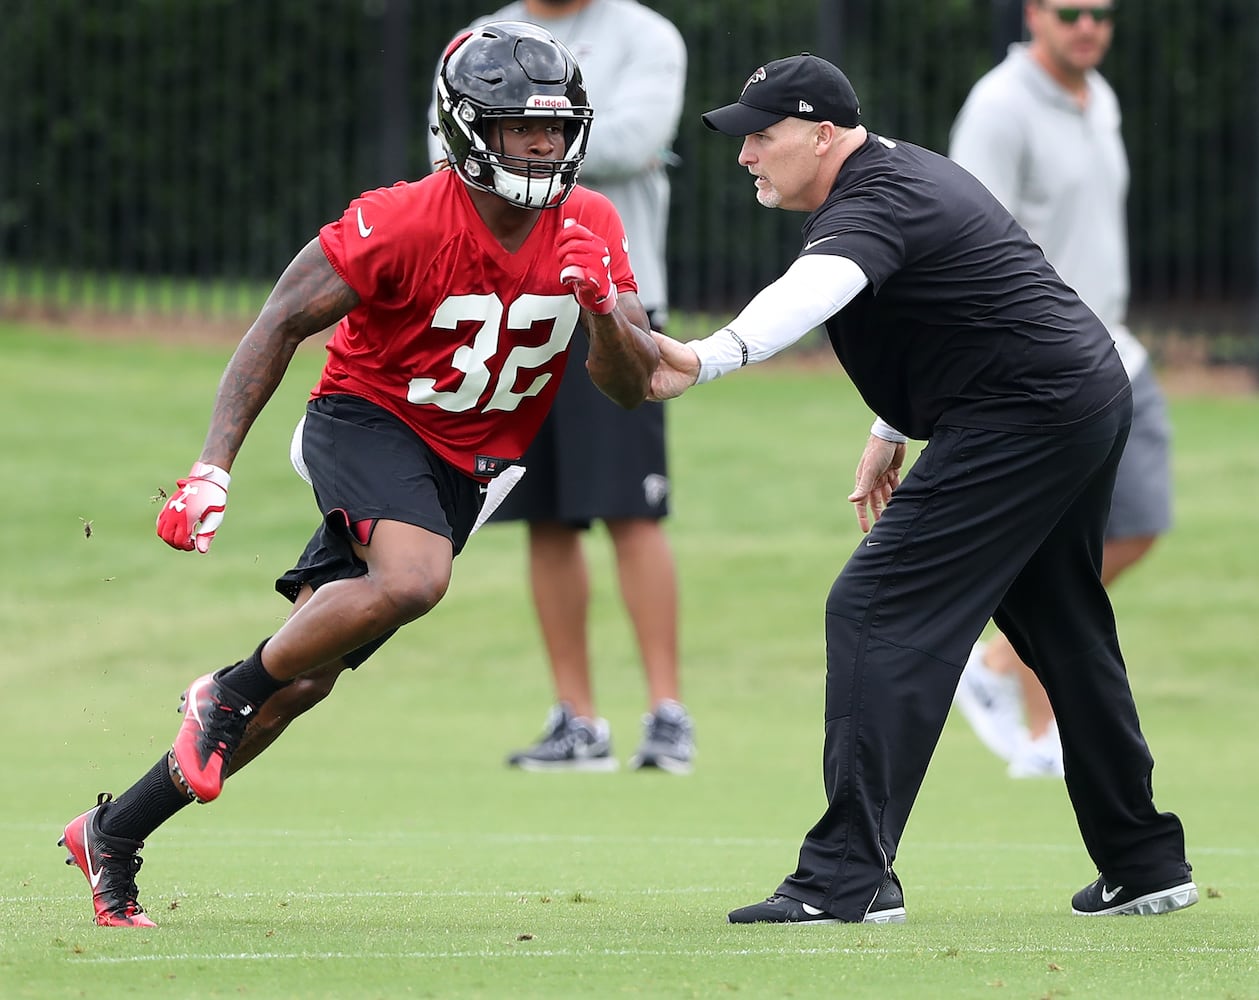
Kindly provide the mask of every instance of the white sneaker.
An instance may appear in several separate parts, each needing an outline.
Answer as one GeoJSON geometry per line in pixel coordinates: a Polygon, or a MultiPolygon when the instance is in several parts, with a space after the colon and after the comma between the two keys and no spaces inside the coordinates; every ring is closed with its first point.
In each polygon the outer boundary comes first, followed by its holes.
{"type": "Polygon", "coordinates": [[[993,672],[983,661],[985,643],[975,643],[960,679],[953,701],[982,742],[993,752],[1009,763],[1022,743],[1027,741],[1027,732],[1023,721],[1021,688],[1017,677],[993,672]]]}
{"type": "Polygon", "coordinates": [[[1065,777],[1061,744],[1056,724],[1052,724],[1045,733],[1034,739],[1028,736],[1021,741],[1010,760],[1007,772],[1011,778],[1033,778],[1037,777],[1060,778],[1065,777]]]}

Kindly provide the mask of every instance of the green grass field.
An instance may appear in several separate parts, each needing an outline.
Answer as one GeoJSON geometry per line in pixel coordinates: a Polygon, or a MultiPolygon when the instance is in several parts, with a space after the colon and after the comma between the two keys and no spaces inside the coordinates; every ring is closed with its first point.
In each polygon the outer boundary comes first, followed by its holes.
{"type": "MultiPolygon", "coordinates": [[[[209,557],[173,552],[154,537],[155,499],[196,457],[228,345],[135,343],[0,326],[0,553],[0,761],[0,997],[677,997],[1014,998],[1259,997],[1259,736],[1254,664],[1259,600],[1259,401],[1249,396],[1175,398],[1177,528],[1114,595],[1134,688],[1156,759],[1156,798],[1184,819],[1202,903],[1166,918],[1072,918],[1069,895],[1094,877],[1060,782],[1011,782],[957,716],[950,719],[896,861],[911,915],[906,926],[729,927],[725,911],[765,896],[793,866],[800,837],[821,811],[822,604],[858,532],[845,498],[870,417],[835,366],[767,366],[692,392],[670,410],[675,513],[670,523],[682,580],[685,697],[696,718],[700,753],[695,774],[530,775],[504,769],[502,754],[537,735],[550,688],[525,585],[523,535],[515,525],[486,528],[458,561],[450,595],[428,618],[409,627],[210,806],[188,808],[150,839],[138,882],[157,931],[96,928],[85,881],[55,845],[63,825],[106,789],[118,794],[158,758],[176,732],[178,693],[191,677],[246,654],[286,613],[271,580],[295,559],[313,524],[313,503],[287,464],[287,441],[323,352],[306,347],[236,463],[229,514],[209,557]]],[[[598,691],[623,760],[633,750],[645,694],[616,595],[607,545],[593,535],[598,691]]]]}

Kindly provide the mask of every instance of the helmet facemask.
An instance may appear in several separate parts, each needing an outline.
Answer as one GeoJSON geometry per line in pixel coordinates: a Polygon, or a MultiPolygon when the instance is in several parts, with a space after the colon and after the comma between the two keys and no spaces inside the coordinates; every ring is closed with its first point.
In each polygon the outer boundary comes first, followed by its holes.
{"type": "Polygon", "coordinates": [[[454,41],[448,50],[438,81],[438,120],[449,163],[469,186],[498,195],[516,206],[538,209],[559,206],[572,192],[584,157],[593,113],[586,98],[579,68],[569,51],[542,29],[522,22],[494,22],[454,41]],[[502,122],[506,119],[562,121],[566,148],[562,159],[550,160],[503,153],[502,122]]]}

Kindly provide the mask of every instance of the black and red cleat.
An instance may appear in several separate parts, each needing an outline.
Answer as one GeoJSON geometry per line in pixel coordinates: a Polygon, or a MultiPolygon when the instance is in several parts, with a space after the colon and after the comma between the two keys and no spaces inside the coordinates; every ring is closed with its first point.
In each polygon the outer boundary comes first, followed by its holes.
{"type": "Polygon", "coordinates": [[[101,809],[113,798],[108,792],[101,792],[96,806],[72,820],[66,827],[58,845],[68,849],[67,865],[78,865],[87,879],[92,891],[96,923],[102,926],[123,927],[155,927],[138,901],[138,890],[135,878],[143,862],[137,851],[144,846],[142,842],[108,836],[100,832],[97,823],[101,809]]]}
{"type": "Polygon", "coordinates": [[[172,773],[191,799],[204,803],[218,798],[232,756],[242,740],[249,717],[256,707],[220,682],[216,672],[198,678],[189,687],[184,696],[184,718],[172,748],[170,759],[172,773]]]}

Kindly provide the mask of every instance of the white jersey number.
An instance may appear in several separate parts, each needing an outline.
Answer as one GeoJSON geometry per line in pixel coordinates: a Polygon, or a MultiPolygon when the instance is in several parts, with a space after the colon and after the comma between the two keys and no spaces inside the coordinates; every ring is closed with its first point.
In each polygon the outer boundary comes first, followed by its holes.
{"type": "Polygon", "coordinates": [[[435,312],[432,324],[434,330],[455,334],[460,323],[479,322],[480,326],[472,343],[456,347],[451,358],[452,368],[464,373],[454,390],[436,390],[437,380],[430,378],[413,378],[408,385],[408,401],[418,404],[432,404],[450,412],[475,410],[495,374],[488,363],[498,354],[500,331],[525,333],[541,323],[550,323],[550,337],[539,346],[516,346],[509,351],[497,374],[492,393],[481,411],[514,411],[523,399],[537,395],[553,376],[550,372],[538,374],[524,391],[514,389],[520,371],[540,368],[567,347],[578,317],[579,307],[571,295],[556,296],[522,295],[512,303],[503,324],[503,304],[497,295],[456,295],[443,301],[435,312]]]}

